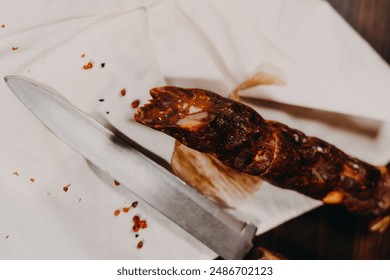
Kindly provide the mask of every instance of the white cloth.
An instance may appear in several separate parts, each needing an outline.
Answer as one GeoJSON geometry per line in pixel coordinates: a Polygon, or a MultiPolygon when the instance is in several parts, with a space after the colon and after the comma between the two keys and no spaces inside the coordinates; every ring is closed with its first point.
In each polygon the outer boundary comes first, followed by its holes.
{"type": "MultiPolygon", "coordinates": [[[[276,110],[263,103],[251,103],[264,117],[275,119],[331,142],[348,152],[373,163],[383,163],[390,158],[390,148],[385,145],[390,133],[384,122],[390,120],[388,106],[390,87],[390,73],[388,65],[354,32],[326,2],[314,0],[177,1],[173,0],[150,1],[56,0],[2,1],[0,16],[0,69],[0,75],[21,74],[37,80],[55,89],[76,106],[103,123],[113,125],[127,135],[167,160],[171,157],[173,140],[169,137],[136,124],[132,120],[131,102],[136,99],[146,102],[150,88],[166,84],[209,89],[225,95],[241,82],[259,70],[278,73],[287,81],[287,87],[263,86],[244,93],[249,96],[277,101],[276,110]],[[82,68],[90,61],[94,66],[88,70],[82,68]],[[127,88],[126,96],[119,95],[122,88],[127,88]],[[301,107],[283,106],[278,103],[296,105],[301,107]],[[372,120],[352,116],[368,117],[372,120]]],[[[214,253],[141,201],[137,208],[114,217],[114,211],[140,200],[123,192],[124,186],[115,187],[114,178],[107,177],[55,137],[17,100],[5,83],[0,81],[0,126],[0,259],[202,259],[216,257],[214,253]],[[140,231],[138,239],[131,230],[133,214],[138,214],[148,222],[148,228],[140,231]],[[144,248],[136,249],[139,240],[144,240],[144,248]],[[70,183],[67,193],[62,188],[70,183]]],[[[293,192],[263,184],[256,196],[231,212],[239,218],[256,223],[261,233],[321,204],[293,192]]]]}

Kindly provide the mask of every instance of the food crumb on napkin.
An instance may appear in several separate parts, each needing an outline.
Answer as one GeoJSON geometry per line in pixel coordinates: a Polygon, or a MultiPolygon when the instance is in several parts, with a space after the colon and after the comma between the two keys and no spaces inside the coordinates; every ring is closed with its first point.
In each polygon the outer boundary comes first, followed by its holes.
{"type": "Polygon", "coordinates": [[[92,61],[89,61],[89,62],[83,65],[83,69],[86,70],[92,69],[93,68],[93,64],[92,61]]]}

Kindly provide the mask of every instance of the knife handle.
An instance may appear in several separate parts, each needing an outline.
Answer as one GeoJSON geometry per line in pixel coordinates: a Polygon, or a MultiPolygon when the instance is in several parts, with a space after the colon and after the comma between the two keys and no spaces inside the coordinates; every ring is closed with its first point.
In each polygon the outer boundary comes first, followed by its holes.
{"type": "Polygon", "coordinates": [[[249,260],[286,260],[287,258],[277,253],[273,252],[269,250],[259,246],[254,246],[256,247],[252,247],[252,248],[249,253],[248,253],[244,259],[249,260]]]}

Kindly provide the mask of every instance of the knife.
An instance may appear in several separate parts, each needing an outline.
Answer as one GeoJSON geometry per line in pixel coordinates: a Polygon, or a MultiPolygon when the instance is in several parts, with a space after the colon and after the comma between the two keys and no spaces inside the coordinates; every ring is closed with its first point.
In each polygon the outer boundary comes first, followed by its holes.
{"type": "Polygon", "coordinates": [[[224,259],[241,259],[245,257],[253,246],[252,241],[256,232],[256,226],[238,220],[226,212],[207,198],[197,192],[174,175],[141,152],[90,117],[64,100],[58,97],[59,93],[40,83],[21,76],[12,75],[4,78],[7,84],[19,99],[52,133],[82,156],[123,184],[132,192],[211,249],[224,259]]]}

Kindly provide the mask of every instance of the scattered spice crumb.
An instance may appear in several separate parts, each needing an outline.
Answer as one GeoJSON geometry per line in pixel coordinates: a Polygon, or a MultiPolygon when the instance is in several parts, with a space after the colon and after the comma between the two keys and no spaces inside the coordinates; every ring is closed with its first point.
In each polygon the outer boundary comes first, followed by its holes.
{"type": "Polygon", "coordinates": [[[143,246],[143,241],[139,241],[141,242],[138,242],[137,247],[137,249],[141,249],[143,246]]]}
{"type": "Polygon", "coordinates": [[[3,24],[2,23],[1,28],[5,28],[5,24],[3,24]]]}
{"type": "Polygon", "coordinates": [[[67,192],[68,191],[70,186],[72,185],[70,184],[67,185],[63,187],[64,192],[67,192]]]}
{"type": "Polygon", "coordinates": [[[34,178],[30,178],[30,181],[34,183],[35,181],[35,179],[34,178]]]}
{"type": "Polygon", "coordinates": [[[81,202],[81,198],[80,197],[78,201],[81,202]]]}
{"type": "Polygon", "coordinates": [[[133,231],[138,233],[139,229],[143,229],[147,228],[147,224],[146,220],[141,220],[139,216],[135,215],[133,218],[134,225],[133,226],[133,231]]]}
{"type": "Polygon", "coordinates": [[[124,87],[123,90],[122,88],[120,92],[121,96],[125,96],[126,94],[126,90],[124,87]]]}
{"type": "Polygon", "coordinates": [[[138,238],[139,236],[139,234],[135,234],[135,237],[138,238]]]}
{"type": "Polygon", "coordinates": [[[147,228],[147,224],[145,220],[141,221],[140,222],[140,228],[144,229],[147,228]]]}
{"type": "Polygon", "coordinates": [[[131,107],[135,109],[136,107],[137,109],[140,103],[140,100],[138,99],[134,100],[131,104],[131,107]]]}
{"type": "Polygon", "coordinates": [[[106,114],[109,114],[109,111],[107,111],[106,114]]]}
{"type": "Polygon", "coordinates": [[[118,216],[120,213],[120,209],[119,211],[118,209],[114,211],[114,216],[118,216]]]}
{"type": "Polygon", "coordinates": [[[101,68],[104,68],[105,67],[105,63],[101,63],[101,68]]]}
{"type": "Polygon", "coordinates": [[[17,171],[12,173],[15,174],[13,175],[19,176],[19,173],[17,171]]]}
{"type": "Polygon", "coordinates": [[[51,193],[49,192],[47,192],[47,195],[51,195],[51,193]]]}
{"type": "Polygon", "coordinates": [[[99,99],[99,102],[104,102],[104,99],[99,99]]]}
{"type": "Polygon", "coordinates": [[[115,186],[119,186],[120,184],[121,183],[116,180],[114,180],[114,182],[115,186]]]}
{"type": "Polygon", "coordinates": [[[91,61],[89,62],[83,66],[84,71],[85,70],[88,70],[92,68],[93,67],[93,63],[91,61]]]}
{"type": "Polygon", "coordinates": [[[12,50],[15,51],[19,49],[19,47],[14,47],[16,46],[12,47],[12,50]]]}
{"type": "Polygon", "coordinates": [[[131,207],[136,208],[138,204],[138,202],[136,201],[132,203],[131,207]]]}
{"type": "Polygon", "coordinates": [[[9,235],[8,235],[4,238],[8,239],[9,237],[9,235]]]}
{"type": "Polygon", "coordinates": [[[84,58],[85,57],[85,53],[84,52],[81,56],[81,58],[84,58]]]}
{"type": "Polygon", "coordinates": [[[138,232],[140,227],[139,227],[138,223],[135,223],[132,228],[133,230],[133,232],[138,232]]]}

